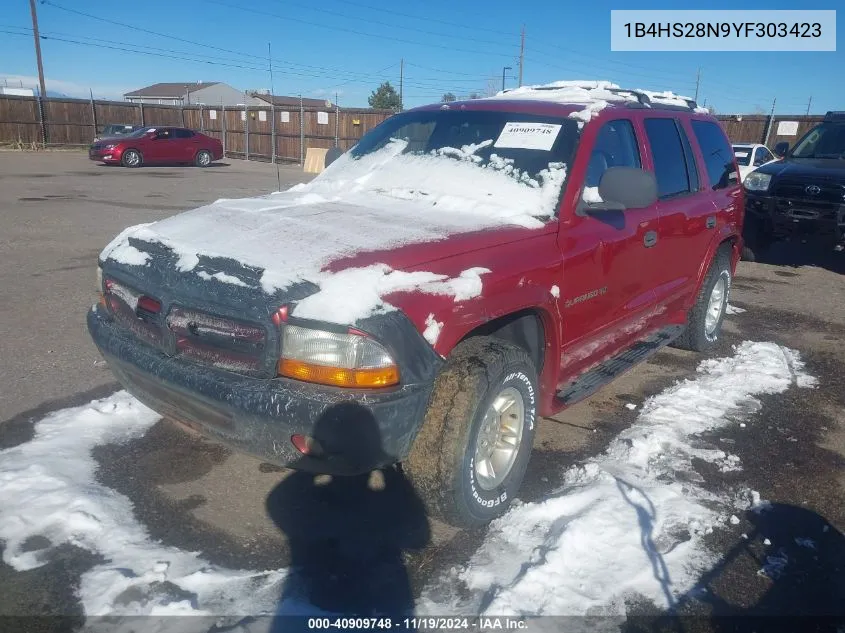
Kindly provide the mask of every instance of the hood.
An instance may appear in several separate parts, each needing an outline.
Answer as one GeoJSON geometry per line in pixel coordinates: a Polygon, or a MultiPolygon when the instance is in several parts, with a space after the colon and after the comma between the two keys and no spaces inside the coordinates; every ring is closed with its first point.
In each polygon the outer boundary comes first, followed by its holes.
{"type": "MultiPolygon", "coordinates": [[[[128,228],[103,250],[104,270],[122,269],[125,275],[136,279],[140,291],[166,289],[174,296],[231,305],[235,302],[249,311],[265,314],[285,302],[300,300],[316,292],[341,271],[368,269],[363,277],[348,277],[378,284],[392,275],[391,283],[382,288],[440,281],[444,276],[422,272],[398,273],[432,261],[553,230],[554,224],[537,221],[537,228],[516,226],[488,216],[436,211],[415,200],[393,200],[377,195],[359,197],[353,202],[324,199],[318,195],[289,192],[257,198],[225,200],[155,223],[128,228]]],[[[466,271],[455,271],[456,278],[466,271]]]]}
{"type": "Polygon", "coordinates": [[[755,169],[760,173],[769,174],[775,177],[787,177],[794,178],[809,177],[815,179],[828,179],[835,180],[845,183],[845,160],[839,159],[809,159],[787,158],[769,163],[755,169]]]}

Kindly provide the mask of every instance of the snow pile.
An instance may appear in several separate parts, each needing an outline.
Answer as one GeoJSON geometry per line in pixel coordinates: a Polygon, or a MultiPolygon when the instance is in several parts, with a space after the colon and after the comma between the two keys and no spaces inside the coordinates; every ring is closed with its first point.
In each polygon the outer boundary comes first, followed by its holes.
{"type": "Polygon", "coordinates": [[[26,540],[39,534],[55,545],[68,543],[104,557],[105,561],[82,574],[78,593],[86,615],[258,614],[272,611],[279,597],[284,571],[237,571],[211,565],[197,554],[154,542],[134,517],[132,504],[126,497],[95,482],[96,463],[89,453],[94,446],[127,440],[143,435],[160,417],[123,391],[110,397],[81,407],[57,411],[36,424],[34,440],[0,452],[0,539],[5,540],[4,562],[20,572],[46,564],[46,550],[27,551],[26,540]]]}
{"type": "Polygon", "coordinates": [[[473,298],[481,294],[482,286],[480,275],[491,272],[484,268],[472,268],[464,271],[458,276],[453,278],[428,272],[405,272],[393,270],[383,264],[368,267],[346,269],[334,274],[326,273],[320,275],[320,291],[299,302],[293,310],[295,316],[303,318],[323,319],[328,318],[339,323],[354,323],[373,314],[386,312],[395,308],[384,301],[383,297],[392,293],[413,291],[452,296],[456,302],[473,298]]]}
{"type": "Polygon", "coordinates": [[[657,92],[639,89],[635,89],[633,93],[644,95],[654,104],[688,107],[690,102],[692,101],[692,98],[678,95],[670,91],[657,92]]]}
{"type": "Polygon", "coordinates": [[[745,342],[737,347],[734,357],[703,361],[695,379],[681,382],[645,402],[636,423],[617,437],[603,454],[567,471],[563,489],[543,502],[518,505],[492,525],[487,539],[465,568],[455,569],[433,582],[424,592],[418,608],[422,614],[477,613],[493,615],[625,615],[624,599],[636,594],[670,607],[678,594],[690,589],[700,574],[715,561],[701,537],[728,521],[732,500],[704,491],[691,462],[695,458],[719,464],[727,457],[723,450],[702,448],[697,435],[729,424],[732,416],[759,408],[758,395],[782,392],[792,385],[812,386],[815,380],[806,374],[797,353],[774,344],[745,342]]]}
{"type": "Polygon", "coordinates": [[[443,322],[436,321],[433,312],[427,316],[425,323],[426,327],[423,333],[424,338],[433,346],[436,344],[443,326],[443,322]]]}

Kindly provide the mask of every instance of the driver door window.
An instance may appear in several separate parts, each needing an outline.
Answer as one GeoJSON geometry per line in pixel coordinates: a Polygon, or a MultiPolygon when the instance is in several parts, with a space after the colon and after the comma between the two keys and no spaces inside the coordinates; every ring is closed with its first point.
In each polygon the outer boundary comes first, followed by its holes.
{"type": "Polygon", "coordinates": [[[632,122],[623,119],[606,122],[599,131],[589,160],[585,182],[586,188],[597,188],[605,171],[611,167],[626,167],[641,168],[641,160],[637,142],[632,122]]]}

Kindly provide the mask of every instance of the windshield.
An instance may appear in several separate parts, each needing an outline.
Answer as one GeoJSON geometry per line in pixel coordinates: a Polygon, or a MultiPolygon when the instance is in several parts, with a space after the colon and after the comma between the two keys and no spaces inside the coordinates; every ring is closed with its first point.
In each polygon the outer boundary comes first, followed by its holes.
{"type": "Polygon", "coordinates": [[[743,166],[747,166],[751,164],[752,154],[752,148],[747,146],[734,146],[733,148],[738,165],[743,166]]]}
{"type": "Polygon", "coordinates": [[[813,129],[799,142],[791,153],[792,158],[810,158],[845,159],[845,123],[835,122],[825,122],[813,129]]]}
{"type": "Polygon", "coordinates": [[[137,138],[145,135],[146,133],[154,131],[157,128],[153,127],[142,127],[126,135],[127,137],[137,138]]]}
{"type": "Polygon", "coordinates": [[[352,150],[330,165],[308,188],[314,192],[351,195],[362,192],[417,202],[444,211],[479,213],[498,216],[523,215],[537,217],[554,215],[565,175],[580,130],[575,119],[518,113],[442,109],[406,113],[395,115],[364,136],[352,150]]]}

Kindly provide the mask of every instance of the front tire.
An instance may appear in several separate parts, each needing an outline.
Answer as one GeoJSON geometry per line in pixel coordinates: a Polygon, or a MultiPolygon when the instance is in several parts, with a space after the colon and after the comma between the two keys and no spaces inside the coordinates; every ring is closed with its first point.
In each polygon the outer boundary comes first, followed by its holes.
{"type": "Polygon", "coordinates": [[[129,149],[124,151],[122,156],[121,161],[124,167],[133,168],[137,168],[141,166],[142,162],[142,157],[139,151],[133,149],[129,149]]]}
{"type": "Polygon", "coordinates": [[[719,339],[727,309],[732,279],[729,250],[722,249],[717,252],[700,290],[695,304],[689,313],[686,329],[673,345],[679,348],[704,353],[714,347],[719,339]]]}
{"type": "Polygon", "coordinates": [[[455,526],[468,527],[483,525],[505,512],[521,486],[532,448],[536,426],[538,389],[536,368],[526,352],[516,345],[489,337],[478,337],[464,342],[456,347],[436,381],[433,395],[422,427],[407,461],[402,464],[431,514],[455,526]]]}
{"type": "Polygon", "coordinates": [[[195,166],[203,168],[207,167],[212,163],[212,158],[211,153],[205,150],[200,150],[197,154],[195,158],[195,166]]]}

